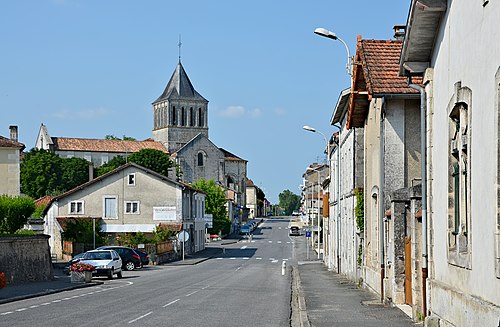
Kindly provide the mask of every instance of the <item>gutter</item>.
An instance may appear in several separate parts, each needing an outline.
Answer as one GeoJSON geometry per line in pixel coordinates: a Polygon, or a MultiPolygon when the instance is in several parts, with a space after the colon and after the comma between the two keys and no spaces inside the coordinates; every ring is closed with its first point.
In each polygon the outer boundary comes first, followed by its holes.
{"type": "Polygon", "coordinates": [[[421,127],[421,173],[422,183],[421,181],[422,189],[422,260],[422,282],[423,304],[423,308],[424,318],[427,314],[427,302],[426,285],[428,273],[428,254],[427,247],[428,249],[427,228],[427,190],[426,157],[426,92],[424,88],[419,85],[411,84],[411,77],[410,79],[409,87],[419,91],[421,104],[420,103],[421,127]]]}
{"type": "Polygon", "coordinates": [[[381,302],[384,303],[384,290],[385,268],[385,246],[384,242],[385,238],[384,222],[385,214],[385,201],[384,197],[385,175],[384,164],[385,160],[384,153],[384,140],[385,134],[384,136],[385,105],[385,98],[381,98],[382,101],[380,117],[380,136],[379,175],[380,179],[379,184],[379,241],[380,263],[380,274],[381,296],[381,302]]]}

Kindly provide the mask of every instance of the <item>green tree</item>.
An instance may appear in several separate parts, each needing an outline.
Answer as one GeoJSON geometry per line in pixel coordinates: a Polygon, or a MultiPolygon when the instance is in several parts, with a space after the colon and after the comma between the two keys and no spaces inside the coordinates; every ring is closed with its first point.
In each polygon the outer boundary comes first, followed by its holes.
{"type": "Polygon", "coordinates": [[[176,167],[176,163],[171,159],[169,155],[159,150],[153,149],[143,149],[128,156],[128,161],[133,162],[139,165],[152,170],[156,172],[165,176],[168,176],[168,168],[176,167]]]}
{"type": "Polygon", "coordinates": [[[13,197],[5,195],[0,195],[0,232],[12,234],[21,229],[35,210],[35,205],[33,199],[28,197],[13,197]]]}
{"type": "Polygon", "coordinates": [[[264,206],[265,194],[261,188],[257,187],[256,186],[256,191],[257,205],[259,209],[260,207],[261,214],[265,214],[262,210],[264,209],[262,209],[264,206]]]}
{"type": "Polygon", "coordinates": [[[115,136],[116,135],[109,134],[105,135],[105,137],[106,140],[130,140],[134,141],[137,140],[133,137],[123,135],[123,138],[121,139],[120,138],[115,136]]]}
{"type": "Polygon", "coordinates": [[[220,231],[224,234],[228,234],[230,231],[230,225],[231,225],[225,205],[226,203],[226,199],[224,189],[218,185],[212,180],[198,179],[192,186],[206,193],[205,204],[205,213],[213,215],[213,228],[208,231],[212,233],[217,233],[220,231]]]}
{"type": "Polygon", "coordinates": [[[61,165],[62,173],[62,185],[61,190],[66,191],[74,188],[84,183],[89,181],[89,167],[90,163],[86,160],[82,158],[78,158],[73,157],[73,158],[61,158],[62,167],[61,165]]]}
{"type": "MultiPolygon", "coordinates": [[[[64,240],[72,241],[77,243],[92,244],[94,236],[94,228],[92,219],[82,219],[76,218],[67,221],[65,228],[65,230],[62,235],[64,240]]],[[[103,244],[104,236],[100,224],[96,223],[95,226],[95,236],[96,244],[103,244]]]]}
{"type": "Polygon", "coordinates": [[[26,155],[20,166],[21,192],[30,196],[36,199],[49,194],[54,194],[61,193],[64,189],[62,185],[62,167],[61,158],[52,152],[45,150],[31,149],[26,155]]]}
{"type": "Polygon", "coordinates": [[[279,194],[279,206],[284,209],[285,213],[285,215],[291,215],[291,214],[294,210],[298,210],[300,205],[300,196],[293,193],[289,190],[288,189],[283,191],[283,192],[279,194]]]}
{"type": "Polygon", "coordinates": [[[95,169],[95,174],[96,176],[100,176],[117,168],[123,165],[127,162],[126,158],[122,156],[115,156],[105,164],[95,169]]]}

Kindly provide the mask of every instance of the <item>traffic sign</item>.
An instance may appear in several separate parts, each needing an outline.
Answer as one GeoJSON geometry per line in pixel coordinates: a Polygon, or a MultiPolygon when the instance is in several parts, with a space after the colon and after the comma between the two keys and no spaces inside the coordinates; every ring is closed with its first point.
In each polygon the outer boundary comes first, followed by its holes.
{"type": "Polygon", "coordinates": [[[189,240],[189,233],[184,230],[180,232],[177,235],[178,240],[182,242],[185,242],[189,240]]]}
{"type": "Polygon", "coordinates": [[[307,230],[305,235],[307,238],[311,237],[311,231],[307,230]]]}

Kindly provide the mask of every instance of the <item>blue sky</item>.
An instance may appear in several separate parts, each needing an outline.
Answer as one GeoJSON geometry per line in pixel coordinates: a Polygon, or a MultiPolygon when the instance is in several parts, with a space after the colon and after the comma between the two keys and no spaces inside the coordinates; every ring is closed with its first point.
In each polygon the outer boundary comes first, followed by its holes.
{"type": "Polygon", "coordinates": [[[316,27],[324,27],[338,34],[354,54],[357,34],[366,39],[393,39],[393,25],[406,23],[410,0],[306,1],[235,0],[191,1],[163,1],[22,0],[1,2],[0,21],[1,58],[0,63],[0,135],[9,136],[8,125],[19,125],[20,140],[28,150],[33,148],[41,122],[47,125],[50,136],[101,138],[108,134],[146,139],[152,136],[152,102],[161,94],[176,66],[179,55],[178,40],[182,38],[181,61],[196,90],[209,101],[209,137],[216,144],[248,161],[248,175],[273,203],[278,202],[278,194],[286,189],[298,194],[302,175],[309,164],[323,160],[324,141],[321,135],[304,131],[301,126],[309,125],[329,136],[336,130],[328,124],[340,92],[351,84],[345,70],[348,54],[340,42],[317,36],[313,32],[316,27]]]}

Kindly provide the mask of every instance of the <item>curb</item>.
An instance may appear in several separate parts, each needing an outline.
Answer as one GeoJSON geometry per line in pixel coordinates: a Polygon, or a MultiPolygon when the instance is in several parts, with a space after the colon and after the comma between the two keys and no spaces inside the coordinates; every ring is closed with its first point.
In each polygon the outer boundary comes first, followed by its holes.
{"type": "Polygon", "coordinates": [[[4,299],[0,299],[0,304],[4,304],[17,301],[33,298],[41,296],[53,294],[62,292],[75,289],[90,287],[104,284],[104,282],[96,281],[92,281],[94,282],[88,283],[78,284],[71,286],[58,289],[48,289],[48,290],[36,293],[28,294],[4,299]]]}
{"type": "Polygon", "coordinates": [[[291,327],[309,327],[311,326],[308,318],[305,300],[305,298],[303,294],[301,285],[300,274],[296,266],[292,268],[292,302],[291,327]]]}

